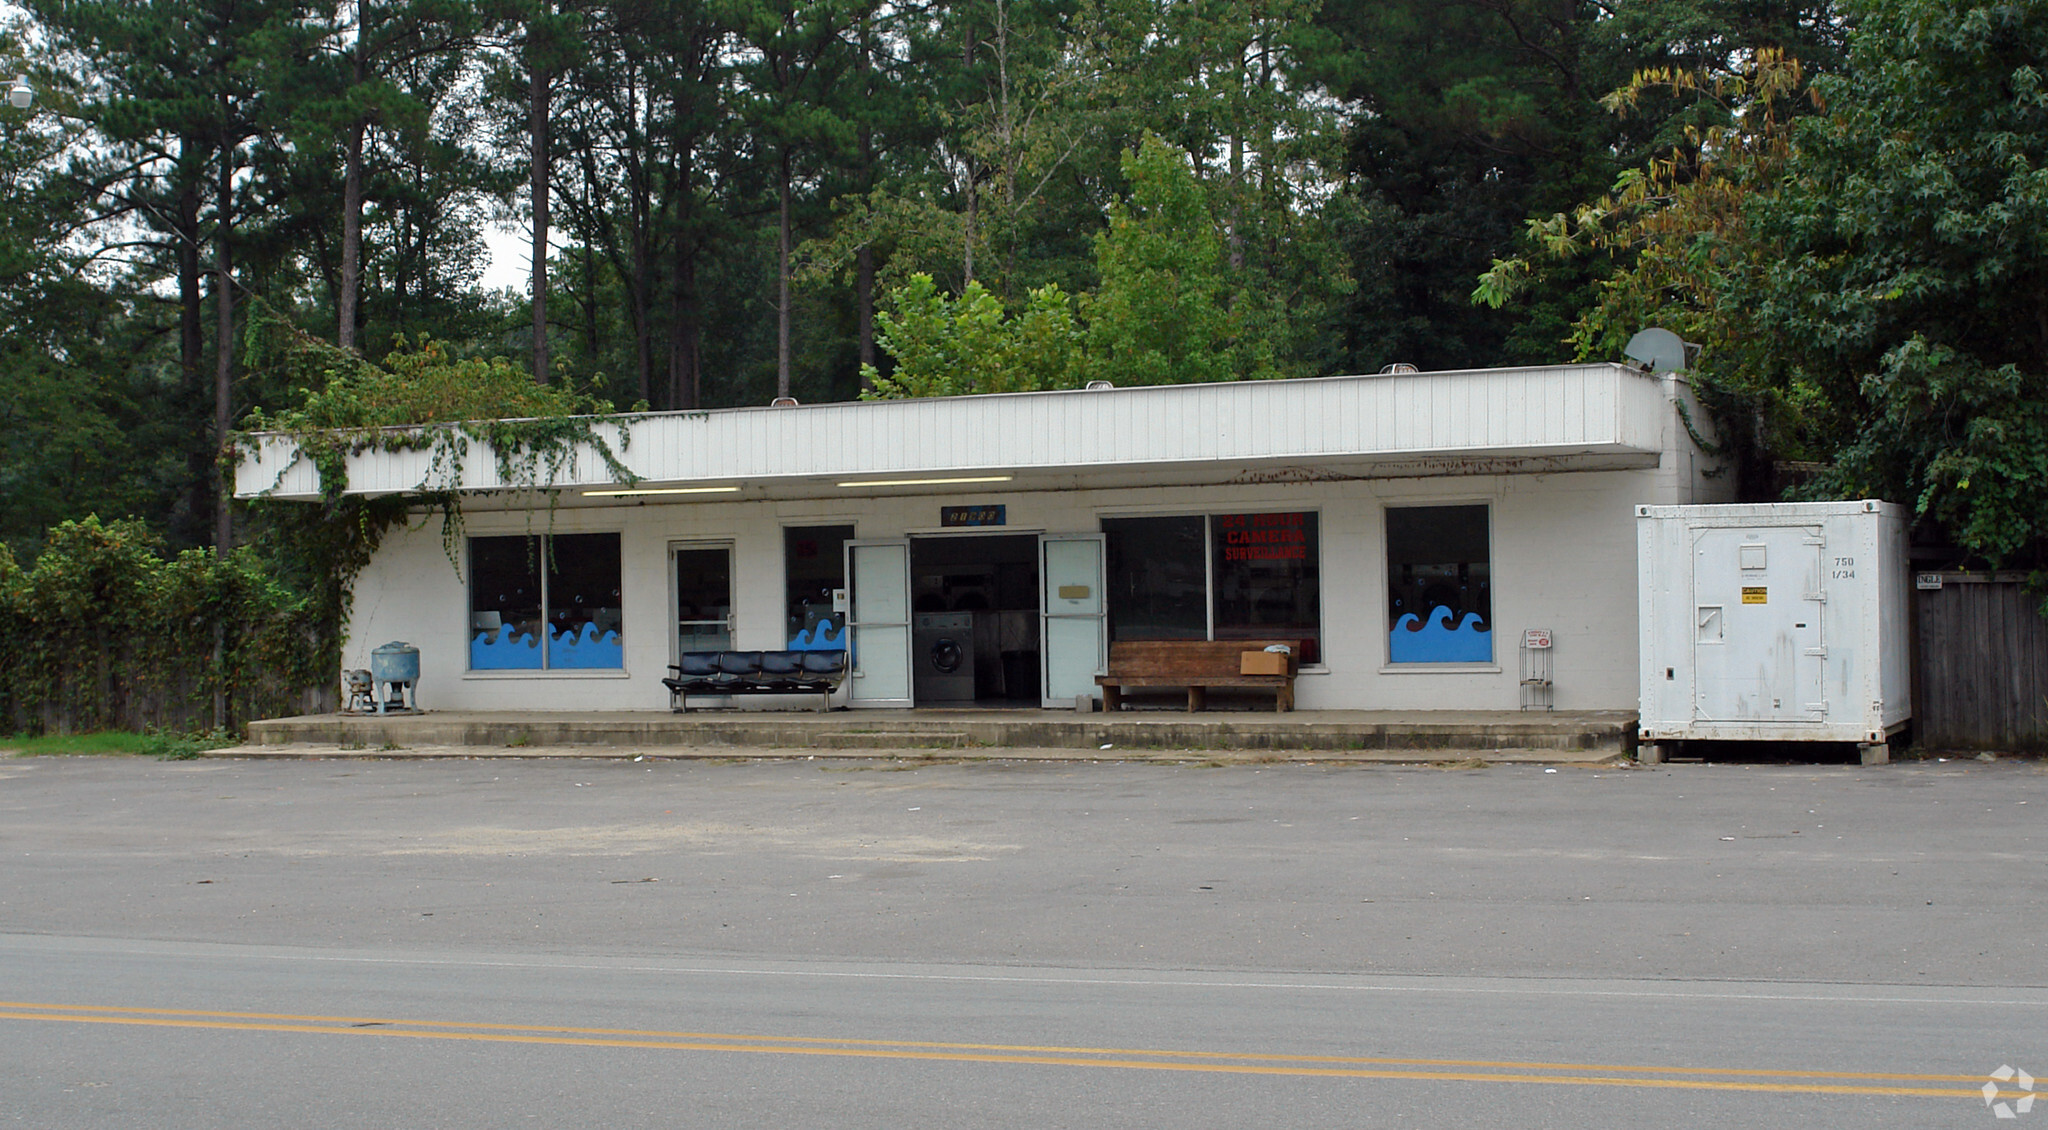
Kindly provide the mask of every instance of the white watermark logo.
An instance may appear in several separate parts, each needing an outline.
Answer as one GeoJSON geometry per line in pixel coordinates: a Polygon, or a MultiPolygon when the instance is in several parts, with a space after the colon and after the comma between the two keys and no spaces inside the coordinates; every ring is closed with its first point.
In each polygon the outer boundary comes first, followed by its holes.
{"type": "Polygon", "coordinates": [[[2025,1071],[2016,1069],[2009,1065],[2003,1065],[1993,1072],[1981,1089],[1986,1104],[1998,1119],[2011,1119],[2031,1111],[2034,1101],[2034,1078],[2025,1071]],[[2006,1096],[2016,1097],[2016,1101],[2009,1103],[2002,1098],[2001,1083],[2014,1083],[2017,1090],[2002,1093],[2006,1096]]]}

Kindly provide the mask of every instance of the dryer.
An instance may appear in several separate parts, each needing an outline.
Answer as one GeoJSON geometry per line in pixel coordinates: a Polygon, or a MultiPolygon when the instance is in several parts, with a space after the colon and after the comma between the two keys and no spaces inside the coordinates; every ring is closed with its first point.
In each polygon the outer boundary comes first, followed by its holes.
{"type": "Polygon", "coordinates": [[[917,706],[969,703],[975,700],[975,667],[974,612],[928,612],[915,614],[912,625],[913,691],[917,706]]]}

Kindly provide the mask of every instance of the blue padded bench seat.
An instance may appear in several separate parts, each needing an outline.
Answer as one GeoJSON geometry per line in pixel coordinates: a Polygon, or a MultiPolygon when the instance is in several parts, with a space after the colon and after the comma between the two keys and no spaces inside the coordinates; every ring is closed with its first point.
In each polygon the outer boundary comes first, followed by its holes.
{"type": "Polygon", "coordinates": [[[788,651],[695,651],[682,653],[678,664],[668,666],[673,676],[661,680],[671,694],[671,711],[689,713],[688,696],[725,696],[749,694],[821,694],[820,711],[830,711],[830,697],[847,675],[848,653],[844,650],[796,650],[788,651]]]}

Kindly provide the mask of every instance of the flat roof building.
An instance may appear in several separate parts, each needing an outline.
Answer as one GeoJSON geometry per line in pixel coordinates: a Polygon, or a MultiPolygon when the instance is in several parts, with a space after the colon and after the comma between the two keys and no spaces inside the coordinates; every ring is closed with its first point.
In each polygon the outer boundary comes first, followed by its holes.
{"type": "MultiPolygon", "coordinates": [[[[1634,710],[1637,701],[1635,506],[1724,501],[1730,479],[1689,433],[1701,415],[1683,376],[1598,364],[624,415],[595,425],[635,481],[625,481],[587,444],[553,472],[551,500],[502,479],[494,454],[476,443],[453,461],[426,451],[365,449],[348,456],[346,492],[371,496],[456,489],[465,515],[455,567],[433,520],[392,531],[356,581],[343,665],[358,668],[383,641],[406,640],[419,647],[424,706],[445,709],[657,710],[669,704],[660,680],[686,650],[852,648],[854,672],[838,694],[851,706],[1064,705],[1093,692],[1110,640],[1283,638],[1300,642],[1300,708],[1512,710],[1523,704],[1522,644],[1528,629],[1549,633],[1553,705],[1570,710],[1634,710]]],[[[289,436],[259,435],[237,473],[237,496],[317,500],[320,475],[289,436]]]]}

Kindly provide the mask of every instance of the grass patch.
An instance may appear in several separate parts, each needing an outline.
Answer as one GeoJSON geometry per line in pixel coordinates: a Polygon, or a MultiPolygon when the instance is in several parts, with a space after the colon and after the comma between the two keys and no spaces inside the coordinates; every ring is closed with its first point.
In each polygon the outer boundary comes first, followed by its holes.
{"type": "Polygon", "coordinates": [[[85,734],[46,735],[34,737],[21,736],[0,738],[0,752],[22,757],[75,756],[150,756],[165,760],[195,759],[204,751],[240,745],[240,739],[230,732],[186,733],[153,730],[148,732],[104,731],[85,734]]]}
{"type": "Polygon", "coordinates": [[[107,731],[85,734],[0,737],[0,750],[22,757],[136,755],[144,752],[145,735],[119,731],[107,731]]]}
{"type": "Polygon", "coordinates": [[[182,733],[171,731],[153,731],[142,736],[140,753],[163,760],[183,760],[196,759],[203,751],[240,745],[239,737],[224,731],[182,733]]]}

